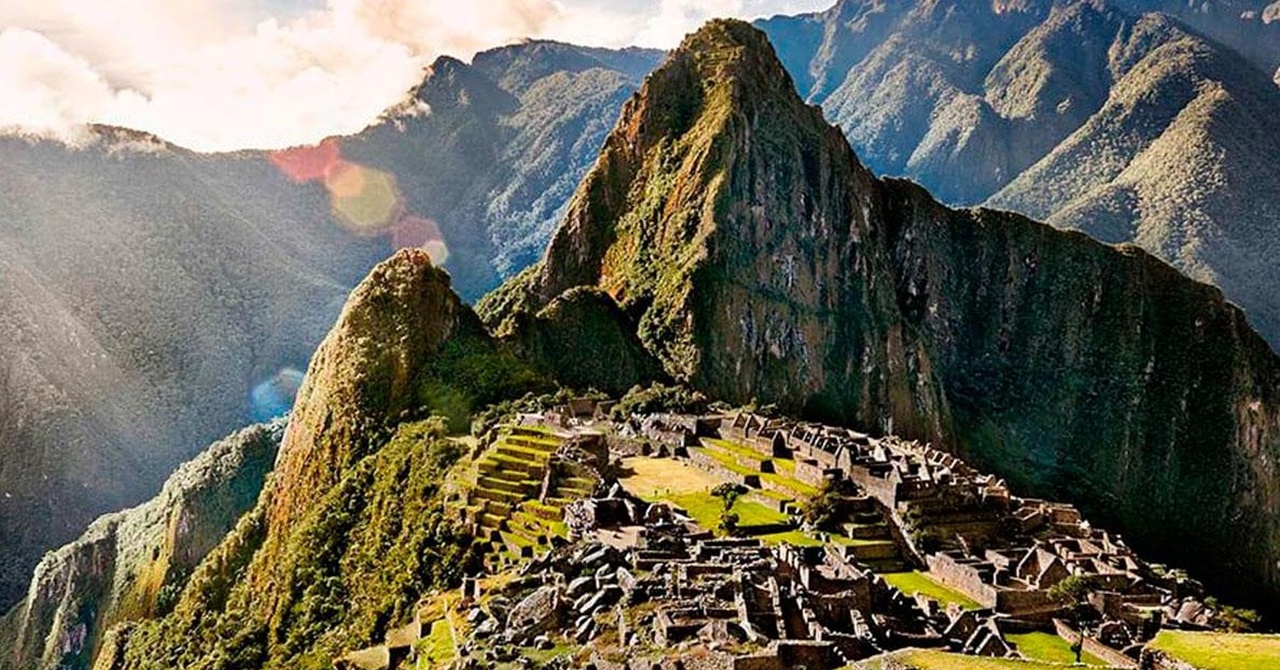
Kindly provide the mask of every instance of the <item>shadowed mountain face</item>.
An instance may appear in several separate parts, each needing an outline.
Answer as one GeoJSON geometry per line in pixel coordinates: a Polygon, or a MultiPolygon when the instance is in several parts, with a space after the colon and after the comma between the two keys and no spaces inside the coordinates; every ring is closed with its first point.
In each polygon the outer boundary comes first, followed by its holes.
{"type": "Polygon", "coordinates": [[[425,246],[454,273],[459,291],[472,300],[499,283],[501,274],[528,263],[547,236],[575,183],[588,167],[622,103],[657,59],[653,52],[596,50],[533,42],[478,55],[472,65],[442,59],[406,103],[360,135],[289,151],[204,155],[187,152],[126,130],[100,129],[98,141],[80,150],[55,143],[0,138],[0,402],[0,584],[0,610],[19,599],[41,554],[76,537],[99,514],[133,505],[153,494],[178,463],[221,434],[288,409],[306,363],[356,282],[396,247],[425,246]]]}
{"type": "Polygon", "coordinates": [[[1280,512],[1275,464],[1280,452],[1280,360],[1217,289],[1193,281],[1137,247],[1111,247],[1004,212],[948,209],[910,182],[877,179],[859,163],[842,134],[798,98],[764,36],[743,23],[715,22],[687,40],[624,108],[622,119],[576,195],[542,262],[481,302],[478,312],[493,328],[519,342],[529,315],[586,285],[604,292],[628,315],[639,339],[670,376],[726,401],[776,403],[786,412],[935,441],[1009,478],[1019,490],[1073,500],[1119,530],[1144,552],[1192,567],[1223,591],[1257,599],[1261,584],[1273,594],[1279,586],[1280,512]]]}
{"type": "Polygon", "coordinates": [[[1031,0],[1023,2],[842,2],[824,14],[775,18],[758,24],[770,34],[804,98],[821,106],[875,173],[912,178],[946,202],[1007,208],[1109,242],[1134,242],[1195,278],[1219,286],[1273,345],[1280,343],[1280,264],[1273,263],[1280,239],[1280,169],[1272,158],[1280,149],[1280,90],[1271,79],[1280,61],[1280,26],[1259,3],[1192,3],[1126,0],[1055,2],[1031,0]]]}
{"type": "Polygon", "coordinates": [[[162,147],[148,154],[113,148],[112,139],[85,150],[1,139],[0,206],[0,360],[4,380],[0,464],[0,605],[6,608],[24,591],[36,561],[45,551],[80,534],[96,515],[130,506],[154,494],[174,466],[219,435],[286,406],[297,388],[289,369],[301,369],[356,278],[386,252],[382,241],[354,239],[330,223],[327,203],[289,182],[262,158],[246,155],[207,157],[162,147]],[[257,400],[250,391],[265,383],[257,400]]]}

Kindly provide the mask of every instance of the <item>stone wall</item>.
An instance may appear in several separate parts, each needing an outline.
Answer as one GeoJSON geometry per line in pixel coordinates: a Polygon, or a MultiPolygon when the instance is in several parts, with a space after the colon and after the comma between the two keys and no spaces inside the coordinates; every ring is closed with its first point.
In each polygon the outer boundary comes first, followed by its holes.
{"type": "Polygon", "coordinates": [[[828,467],[820,462],[812,459],[799,459],[795,461],[795,479],[810,485],[818,487],[822,486],[826,478],[828,467]]]}
{"type": "Polygon", "coordinates": [[[1053,602],[1046,591],[1020,591],[1003,589],[998,591],[998,595],[996,607],[997,611],[1018,616],[1028,616],[1038,614],[1042,616],[1056,612],[1060,607],[1053,602]]]}
{"type": "Polygon", "coordinates": [[[870,495],[878,500],[886,506],[892,508],[896,506],[898,480],[896,476],[885,478],[873,476],[867,468],[856,467],[848,473],[849,478],[863,489],[870,495]]]}
{"type": "Polygon", "coordinates": [[[960,591],[987,608],[997,607],[999,593],[995,587],[984,582],[976,570],[969,566],[957,562],[948,554],[941,553],[925,556],[931,576],[945,585],[960,591]]]}
{"type": "MultiPolygon", "coordinates": [[[[1122,668],[1137,668],[1138,664],[1131,658],[1116,650],[1111,648],[1092,638],[1086,637],[1084,641],[1084,650],[1112,666],[1122,668]]],[[[1054,619],[1055,633],[1070,645],[1074,645],[1079,638],[1079,634],[1061,620],[1054,619]]],[[[1190,665],[1183,668],[1171,668],[1168,670],[1195,670],[1190,665]]]]}

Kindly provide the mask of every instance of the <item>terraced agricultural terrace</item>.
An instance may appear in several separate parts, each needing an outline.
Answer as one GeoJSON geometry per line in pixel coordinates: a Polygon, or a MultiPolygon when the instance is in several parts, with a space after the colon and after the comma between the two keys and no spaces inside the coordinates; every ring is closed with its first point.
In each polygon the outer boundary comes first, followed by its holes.
{"type": "Polygon", "coordinates": [[[1137,668],[1149,641],[1173,646],[1169,631],[1211,629],[1223,623],[1200,585],[1178,570],[1146,564],[1117,537],[1091,526],[1069,505],[1016,497],[1003,482],[973,470],[956,458],[915,443],[743,413],[708,416],[636,415],[617,420],[588,400],[555,411],[522,415],[476,444],[462,495],[483,568],[466,579],[460,592],[437,593],[421,603],[415,621],[390,633],[384,645],[347,655],[342,668],[527,667],[668,668],[692,652],[712,669],[885,668],[1012,670],[1070,667],[1083,629],[1081,661],[1096,667],[1137,668]],[[1074,580],[1084,584],[1075,603],[1063,599],[1054,587],[1074,580]]]}
{"type": "Polygon", "coordinates": [[[570,435],[538,427],[513,426],[505,429],[476,462],[475,482],[469,493],[467,515],[477,528],[477,536],[489,544],[486,554],[495,570],[548,549],[552,538],[566,538],[567,529],[563,522],[563,509],[569,502],[588,496],[597,482],[589,476],[567,472],[555,473],[549,462],[556,450],[566,442],[570,435]]]}

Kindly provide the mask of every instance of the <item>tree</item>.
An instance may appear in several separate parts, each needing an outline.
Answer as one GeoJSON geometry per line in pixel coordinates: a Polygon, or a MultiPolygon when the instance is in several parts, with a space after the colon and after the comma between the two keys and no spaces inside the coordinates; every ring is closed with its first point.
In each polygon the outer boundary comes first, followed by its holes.
{"type": "Polygon", "coordinates": [[[712,489],[711,495],[721,500],[722,506],[720,517],[719,529],[727,534],[735,535],[738,529],[739,515],[731,511],[740,497],[746,493],[746,489],[740,484],[725,482],[712,489]]]}
{"type": "Polygon", "coordinates": [[[1096,613],[1088,600],[1089,594],[1098,588],[1096,580],[1091,576],[1079,575],[1071,575],[1052,587],[1048,593],[1050,599],[1066,608],[1068,617],[1079,634],[1079,638],[1072,646],[1076,664],[1081,664],[1085,637],[1085,625],[1094,618],[1096,613]]]}
{"type": "Polygon", "coordinates": [[[1214,626],[1232,633],[1248,633],[1254,631],[1261,619],[1259,614],[1254,610],[1238,608],[1230,606],[1223,606],[1219,609],[1214,626]]]}
{"type": "Polygon", "coordinates": [[[829,531],[836,524],[846,516],[846,507],[845,500],[851,493],[852,484],[848,480],[831,478],[826,480],[819,491],[808,498],[801,504],[801,514],[804,521],[807,525],[818,530],[829,531]]]}

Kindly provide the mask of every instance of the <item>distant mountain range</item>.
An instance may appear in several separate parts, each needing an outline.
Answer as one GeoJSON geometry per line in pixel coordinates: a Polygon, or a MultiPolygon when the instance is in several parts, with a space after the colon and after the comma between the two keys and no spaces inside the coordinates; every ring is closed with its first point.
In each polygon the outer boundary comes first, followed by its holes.
{"type": "Polygon", "coordinates": [[[1280,64],[1280,22],[1256,3],[1107,0],[1068,2],[864,2],[849,0],[824,13],[762,21],[803,95],[845,131],[860,157],[878,174],[913,178],[950,204],[980,204],[1017,211],[1064,228],[1081,230],[1107,243],[1136,243],[1195,278],[1221,287],[1275,347],[1280,338],[1280,197],[1280,94],[1271,76],[1280,64]]]}

